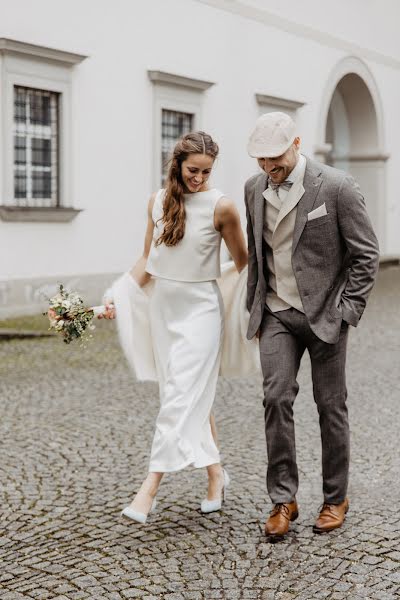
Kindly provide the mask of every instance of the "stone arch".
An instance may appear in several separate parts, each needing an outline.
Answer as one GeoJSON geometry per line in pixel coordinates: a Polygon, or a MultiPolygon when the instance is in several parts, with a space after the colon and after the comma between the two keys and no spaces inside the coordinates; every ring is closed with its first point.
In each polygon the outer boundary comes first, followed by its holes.
{"type": "Polygon", "coordinates": [[[322,99],[315,152],[316,158],[335,167],[351,173],[359,183],[367,204],[367,208],[383,248],[385,244],[386,234],[385,166],[388,156],[384,151],[384,119],[381,101],[377,86],[372,74],[366,65],[357,57],[347,57],[336,65],[328,80],[322,99]]]}

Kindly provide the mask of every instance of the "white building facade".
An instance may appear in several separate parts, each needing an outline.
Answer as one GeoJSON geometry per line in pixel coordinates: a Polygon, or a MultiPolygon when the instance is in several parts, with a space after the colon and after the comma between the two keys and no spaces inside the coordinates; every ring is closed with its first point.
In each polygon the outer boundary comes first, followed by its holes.
{"type": "Polygon", "coordinates": [[[396,0],[385,0],[385,10],[379,0],[339,0],[328,5],[317,0],[183,0],[71,0],[57,4],[50,0],[0,0],[0,317],[39,311],[58,282],[81,292],[88,302],[99,302],[103,288],[119,273],[129,268],[142,252],[147,203],[151,193],[162,185],[163,164],[177,137],[190,129],[204,129],[221,145],[212,183],[236,201],[244,220],[243,184],[259,167],[246,154],[246,142],[258,115],[274,109],[291,113],[298,124],[304,154],[351,172],[360,184],[385,257],[400,255],[400,203],[396,173],[400,173],[400,120],[398,116],[400,95],[400,41],[396,29],[400,13],[396,0]]]}

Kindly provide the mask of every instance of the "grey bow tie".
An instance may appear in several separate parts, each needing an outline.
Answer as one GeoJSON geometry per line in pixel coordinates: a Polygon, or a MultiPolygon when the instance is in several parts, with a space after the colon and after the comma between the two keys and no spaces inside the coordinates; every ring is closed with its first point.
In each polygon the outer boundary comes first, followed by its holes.
{"type": "Polygon", "coordinates": [[[286,180],[279,184],[277,183],[272,182],[269,178],[268,182],[268,186],[272,188],[274,191],[278,193],[280,188],[281,189],[286,190],[290,190],[290,189],[294,182],[286,180]]]}

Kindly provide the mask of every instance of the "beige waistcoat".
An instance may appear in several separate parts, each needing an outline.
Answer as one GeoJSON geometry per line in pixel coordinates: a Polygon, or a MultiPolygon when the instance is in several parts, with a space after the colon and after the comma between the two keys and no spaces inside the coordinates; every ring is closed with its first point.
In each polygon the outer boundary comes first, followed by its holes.
{"type": "Polygon", "coordinates": [[[266,303],[271,311],[275,312],[292,307],[300,311],[304,312],[291,262],[293,234],[297,211],[297,205],[304,193],[303,182],[306,162],[305,160],[301,172],[287,194],[283,202],[272,188],[267,188],[263,194],[266,200],[263,235],[267,245],[266,257],[269,275],[266,303]]]}

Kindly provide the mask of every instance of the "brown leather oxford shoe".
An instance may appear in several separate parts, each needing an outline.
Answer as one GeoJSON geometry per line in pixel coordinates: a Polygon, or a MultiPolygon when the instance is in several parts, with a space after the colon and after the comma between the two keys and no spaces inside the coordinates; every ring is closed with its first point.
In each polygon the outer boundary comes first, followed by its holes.
{"type": "Polygon", "coordinates": [[[298,506],[296,500],[291,503],[283,503],[275,504],[265,525],[265,533],[272,539],[279,539],[286,535],[289,529],[290,522],[298,518],[298,506]]]}
{"type": "Polygon", "coordinates": [[[318,518],[313,528],[314,533],[321,533],[328,532],[334,529],[341,527],[344,521],[349,508],[349,502],[347,498],[339,505],[324,503],[321,510],[318,518]]]}

